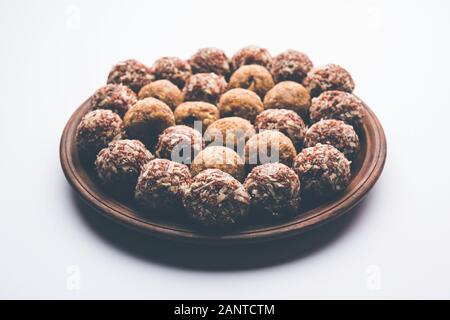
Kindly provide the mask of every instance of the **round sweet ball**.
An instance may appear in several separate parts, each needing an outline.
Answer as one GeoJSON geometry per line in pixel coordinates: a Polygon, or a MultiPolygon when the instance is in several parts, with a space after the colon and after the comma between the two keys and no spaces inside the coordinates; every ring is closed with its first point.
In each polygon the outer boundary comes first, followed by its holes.
{"type": "Polygon", "coordinates": [[[181,90],[174,84],[167,80],[158,80],[144,86],[138,93],[139,99],[143,99],[151,97],[161,100],[165,103],[173,110],[183,101],[183,96],[181,90]]]}
{"type": "Polygon", "coordinates": [[[109,84],[100,88],[91,96],[90,100],[91,108],[95,110],[98,109],[107,109],[112,111],[123,117],[130,107],[137,102],[137,97],[135,93],[128,87],[120,84],[109,84]]]}
{"type": "Polygon", "coordinates": [[[250,138],[245,145],[245,163],[251,166],[269,163],[279,162],[289,166],[291,166],[292,162],[296,155],[296,150],[291,140],[281,132],[273,130],[265,130],[250,138]]]}
{"type": "Polygon", "coordinates": [[[189,63],[191,67],[193,73],[213,73],[224,76],[228,75],[230,71],[229,60],[224,51],[219,49],[210,47],[211,48],[204,48],[200,49],[189,59],[189,63]]]}
{"type": "Polygon", "coordinates": [[[323,66],[312,69],[304,80],[303,83],[305,87],[310,93],[311,97],[315,97],[319,96],[322,92],[331,90],[335,90],[347,92],[353,92],[355,85],[353,80],[349,72],[340,66],[335,64],[330,64],[323,66]]]}
{"type": "Polygon", "coordinates": [[[283,81],[274,86],[266,95],[264,99],[264,105],[266,109],[287,109],[295,111],[298,114],[305,120],[308,116],[311,102],[310,96],[307,90],[300,84],[296,82],[290,81],[283,81]]]}
{"type": "Polygon", "coordinates": [[[122,120],[119,115],[109,110],[98,109],[100,110],[95,110],[88,113],[81,119],[76,131],[76,139],[78,151],[81,158],[89,160],[94,160],[98,152],[109,144],[114,139],[120,138],[123,133],[122,120]]]}
{"type": "Polygon", "coordinates": [[[175,120],[174,115],[170,108],[163,102],[157,99],[149,97],[139,101],[131,107],[124,117],[124,128],[128,138],[137,139],[143,142],[147,147],[152,148],[156,142],[160,133],[169,127],[175,125],[175,120]]]}
{"type": "Polygon", "coordinates": [[[274,86],[274,82],[270,73],[266,68],[259,65],[244,65],[234,72],[231,77],[229,83],[229,89],[237,88],[241,88],[250,90],[254,92],[262,98],[264,98],[265,94],[274,86]]]}
{"type": "Polygon", "coordinates": [[[241,183],[230,175],[218,169],[209,169],[200,173],[192,179],[190,187],[183,198],[183,203],[187,213],[194,221],[203,226],[210,227],[230,227],[238,224],[249,214],[250,197],[241,183]]]}
{"type": "Polygon", "coordinates": [[[221,117],[232,117],[234,116],[243,118],[248,120],[253,123],[257,115],[264,110],[264,106],[259,96],[254,92],[250,90],[240,88],[236,88],[228,91],[223,94],[220,99],[218,106],[220,113],[221,117]]]}
{"type": "Polygon", "coordinates": [[[175,84],[178,88],[182,89],[184,87],[185,83],[192,73],[190,65],[185,61],[177,57],[163,57],[157,60],[156,60],[152,67],[152,71],[154,76],[156,80],[165,79],[170,81],[175,84]]]}
{"type": "Polygon", "coordinates": [[[330,119],[326,120],[322,120],[312,125],[306,132],[304,142],[305,147],[311,147],[319,143],[332,145],[339,150],[349,159],[354,159],[360,148],[359,140],[358,136],[352,126],[347,124],[339,120],[330,119]]]}
{"type": "Polygon", "coordinates": [[[293,164],[293,168],[299,177],[303,191],[308,194],[318,197],[328,197],[339,192],[344,190],[350,182],[351,175],[350,168],[350,163],[344,155],[344,154],[331,145],[317,144],[315,146],[303,149],[296,157],[293,164]]]}
{"type": "Polygon", "coordinates": [[[226,118],[222,118],[216,121],[209,126],[205,132],[204,137],[207,142],[216,145],[225,146],[231,149],[236,150],[243,150],[247,141],[251,137],[256,134],[255,128],[248,120],[238,117],[230,117],[226,118]]]}
{"type": "Polygon", "coordinates": [[[301,150],[306,129],[305,123],[299,115],[295,112],[291,110],[283,109],[269,109],[264,111],[258,115],[255,122],[255,126],[260,133],[264,130],[275,130],[279,131],[287,136],[293,143],[297,150],[301,150]]]}
{"type": "Polygon", "coordinates": [[[142,169],[147,162],[154,159],[154,156],[145,148],[144,144],[137,140],[116,140],[111,142],[108,146],[100,151],[96,158],[95,165],[98,176],[102,183],[113,191],[126,195],[134,190],[138,178],[142,169]]]}
{"type": "Polygon", "coordinates": [[[220,116],[218,108],[214,105],[209,103],[197,101],[195,102],[186,102],[182,103],[175,109],[174,113],[176,124],[181,125],[185,125],[196,129],[201,132],[204,132],[208,126],[218,119],[220,116]]]}
{"type": "Polygon", "coordinates": [[[262,211],[272,217],[284,217],[296,213],[298,209],[300,201],[300,182],[298,176],[292,169],[285,165],[280,163],[268,163],[256,167],[252,170],[244,182],[244,186],[251,198],[251,206],[262,211]]]}
{"type": "Polygon", "coordinates": [[[190,127],[183,125],[177,125],[165,129],[159,137],[155,150],[155,155],[160,158],[168,159],[179,163],[190,164],[196,155],[204,148],[205,144],[204,140],[200,132],[190,127]]]}
{"type": "Polygon", "coordinates": [[[243,181],[245,177],[245,173],[244,162],[240,156],[236,152],[229,148],[221,146],[208,146],[197,155],[194,159],[191,166],[191,172],[193,176],[194,176],[207,169],[218,169],[229,174],[238,180],[243,181]]]}
{"type": "Polygon", "coordinates": [[[260,65],[268,69],[270,69],[272,58],[268,50],[257,46],[252,45],[243,48],[234,54],[231,60],[231,66],[234,71],[245,65],[251,65],[253,64],[260,65]]]}
{"type": "Polygon", "coordinates": [[[275,81],[276,82],[289,81],[293,81],[301,83],[313,66],[312,62],[307,55],[301,52],[294,50],[286,50],[285,52],[281,53],[275,57],[272,61],[272,65],[271,72],[275,81]]]}
{"type": "Polygon", "coordinates": [[[183,90],[184,100],[187,101],[202,101],[211,103],[216,104],[219,100],[221,95],[225,92],[227,88],[227,84],[223,76],[218,75],[214,73],[199,73],[193,75],[189,77],[183,90]]]}
{"type": "Polygon", "coordinates": [[[346,92],[333,90],[324,92],[318,97],[312,99],[312,103],[310,109],[310,116],[311,122],[316,122],[322,119],[335,119],[343,121],[357,127],[362,125],[362,123],[365,113],[362,101],[352,94],[346,92]]]}
{"type": "Polygon", "coordinates": [[[182,208],[182,197],[189,187],[191,177],[189,169],[186,165],[175,162],[165,159],[154,159],[146,164],[142,170],[137,182],[134,195],[137,202],[142,206],[149,209],[155,210],[159,209],[170,210],[182,208]]]}
{"type": "Polygon", "coordinates": [[[129,87],[136,93],[145,85],[153,81],[154,78],[149,67],[136,60],[131,59],[119,63],[115,65],[109,73],[107,83],[110,84],[122,84],[129,87]]]}

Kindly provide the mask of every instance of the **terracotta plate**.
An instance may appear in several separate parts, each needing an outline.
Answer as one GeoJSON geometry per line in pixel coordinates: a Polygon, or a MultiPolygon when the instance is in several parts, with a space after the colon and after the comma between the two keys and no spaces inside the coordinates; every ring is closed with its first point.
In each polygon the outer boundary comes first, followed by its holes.
{"type": "Polygon", "coordinates": [[[209,234],[197,228],[181,213],[179,217],[163,218],[165,213],[144,213],[132,203],[115,199],[102,188],[91,169],[87,168],[80,162],[76,146],[76,128],[83,115],[89,111],[89,105],[87,100],[74,113],[69,120],[62,134],[60,145],[60,160],[66,178],[82,199],[99,212],[115,221],[157,237],[176,240],[210,244],[235,244],[278,239],[298,234],[331,220],[347,212],[363,199],[374,185],[382,172],[386,156],[386,141],[381,124],[369,107],[365,106],[367,112],[362,129],[358,132],[361,144],[361,151],[352,164],[353,177],[351,183],[344,193],[333,199],[323,203],[309,203],[305,200],[298,215],[290,219],[270,224],[248,224],[237,230],[222,234],[209,234]]]}

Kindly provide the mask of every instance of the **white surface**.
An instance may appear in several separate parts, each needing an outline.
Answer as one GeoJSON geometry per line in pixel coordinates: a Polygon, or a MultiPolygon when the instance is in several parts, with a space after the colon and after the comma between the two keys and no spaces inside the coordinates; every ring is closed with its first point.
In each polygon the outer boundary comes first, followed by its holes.
{"type": "Polygon", "coordinates": [[[274,1],[270,2],[232,1],[161,1],[153,4],[149,1],[2,1],[0,5],[1,158],[0,200],[0,298],[293,298],[450,298],[450,243],[449,176],[450,5],[449,1],[274,1]],[[199,47],[218,46],[230,55],[243,46],[251,43],[266,46],[274,55],[288,47],[307,52],[316,65],[337,62],[351,71],[357,84],[356,93],[372,107],[384,126],[388,142],[388,157],[384,174],[356,214],[293,241],[216,253],[151,241],[104,222],[77,202],[60,169],[58,147],[61,131],[74,109],[105,81],[109,69],[117,61],[132,57],[149,64],[162,55],[175,55],[186,58],[199,47]]]}

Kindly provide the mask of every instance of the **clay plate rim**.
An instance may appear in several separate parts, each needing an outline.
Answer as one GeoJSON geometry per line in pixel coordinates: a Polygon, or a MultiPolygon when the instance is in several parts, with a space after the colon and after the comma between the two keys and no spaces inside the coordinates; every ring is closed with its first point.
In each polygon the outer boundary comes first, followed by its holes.
{"type": "Polygon", "coordinates": [[[94,209],[112,220],[154,236],[167,239],[205,244],[237,244],[273,240],[296,235],[302,232],[309,230],[344,214],[358,204],[367,194],[381,175],[386,158],[387,146],[383,129],[378,119],[371,109],[365,103],[366,115],[361,131],[365,138],[361,146],[365,149],[365,155],[350,185],[338,198],[302,213],[288,221],[273,226],[255,227],[227,234],[209,234],[193,229],[186,230],[174,225],[153,221],[151,217],[139,217],[134,210],[105,193],[99,192],[97,186],[89,176],[79,160],[75,140],[76,128],[82,116],[90,110],[89,98],[75,111],[65,126],[60,143],[60,160],[62,168],[67,180],[82,199],[94,209]]]}

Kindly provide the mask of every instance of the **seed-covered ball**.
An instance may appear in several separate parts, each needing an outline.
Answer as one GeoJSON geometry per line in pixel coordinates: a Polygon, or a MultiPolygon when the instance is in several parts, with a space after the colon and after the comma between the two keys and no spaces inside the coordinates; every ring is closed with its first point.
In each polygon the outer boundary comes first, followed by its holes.
{"type": "Polygon", "coordinates": [[[155,150],[155,155],[160,158],[168,159],[179,163],[190,164],[196,155],[204,148],[205,144],[204,140],[200,132],[190,127],[183,125],[178,125],[166,128],[159,137],[155,150]]]}
{"type": "Polygon", "coordinates": [[[289,81],[293,81],[301,83],[313,66],[313,64],[307,55],[303,53],[293,50],[286,50],[285,52],[281,53],[275,57],[272,61],[272,65],[271,72],[273,76],[275,82],[289,81]]]}
{"type": "Polygon", "coordinates": [[[339,150],[349,159],[353,159],[359,150],[359,138],[352,126],[347,124],[339,120],[329,119],[327,120],[322,120],[312,125],[306,132],[304,142],[305,147],[311,147],[319,143],[332,145],[339,150]]]}
{"type": "Polygon", "coordinates": [[[267,69],[259,65],[244,65],[234,72],[231,77],[229,83],[229,89],[237,88],[241,88],[250,90],[256,93],[262,98],[264,98],[265,94],[274,86],[274,82],[270,73],[267,69]]]}
{"type": "Polygon", "coordinates": [[[267,163],[254,168],[244,182],[244,186],[251,198],[251,206],[273,217],[282,217],[296,213],[298,209],[300,201],[300,182],[298,176],[292,169],[285,165],[280,163],[267,163]]]}
{"type": "Polygon", "coordinates": [[[98,176],[104,185],[116,192],[123,193],[123,195],[127,195],[133,191],[141,171],[145,164],[155,158],[145,147],[139,140],[116,140],[112,142],[105,148],[100,151],[95,162],[95,165],[98,176]]]}
{"type": "Polygon", "coordinates": [[[231,66],[234,71],[245,65],[251,65],[253,64],[260,65],[268,69],[271,67],[272,58],[268,50],[257,46],[252,45],[243,48],[234,54],[231,60],[231,66]]]}
{"type": "Polygon", "coordinates": [[[128,87],[120,84],[109,84],[100,88],[91,96],[90,100],[91,108],[95,110],[98,109],[107,109],[112,111],[123,117],[130,107],[137,102],[137,97],[135,93],[128,87]]]}
{"type": "Polygon", "coordinates": [[[154,78],[149,67],[136,60],[131,59],[119,63],[115,65],[109,73],[107,83],[118,84],[122,84],[129,87],[136,93],[145,85],[153,81],[154,78]]]}
{"type": "Polygon", "coordinates": [[[301,84],[291,81],[285,81],[279,83],[272,88],[266,95],[264,99],[264,105],[266,109],[287,109],[295,111],[298,114],[304,119],[307,119],[309,113],[310,103],[310,98],[309,94],[305,88],[301,84]]]}
{"type": "Polygon", "coordinates": [[[365,113],[363,103],[355,96],[353,94],[341,91],[327,91],[322,93],[319,97],[312,99],[312,103],[310,109],[310,116],[311,122],[316,122],[322,119],[335,119],[343,121],[357,127],[361,126],[365,113]]]}
{"type": "Polygon", "coordinates": [[[304,78],[303,84],[310,93],[311,97],[315,97],[319,96],[322,92],[331,90],[335,90],[349,92],[353,92],[355,85],[353,80],[349,72],[340,66],[335,64],[330,64],[320,67],[314,68],[310,71],[305,79],[304,78]]]}
{"type": "Polygon", "coordinates": [[[313,147],[303,149],[296,157],[293,164],[293,168],[299,177],[301,182],[302,190],[311,195],[321,197],[328,197],[339,192],[344,190],[350,182],[351,175],[350,168],[350,163],[344,155],[344,154],[331,145],[318,144],[313,147]]]}
{"type": "Polygon", "coordinates": [[[121,137],[123,133],[122,121],[118,114],[114,113],[110,110],[98,109],[100,110],[95,110],[88,113],[81,119],[76,131],[76,139],[78,151],[81,158],[88,160],[94,160],[98,152],[105,147],[114,139],[122,138],[121,137]]]}
{"type": "Polygon", "coordinates": [[[175,120],[174,115],[170,108],[163,102],[157,99],[149,97],[139,101],[133,106],[129,110],[125,115],[124,120],[124,127],[128,138],[137,139],[143,142],[148,148],[152,148],[156,142],[160,133],[169,127],[175,125],[175,120]]]}
{"type": "Polygon", "coordinates": [[[245,177],[245,173],[244,162],[240,156],[236,152],[229,148],[221,146],[208,146],[197,155],[193,161],[191,167],[191,172],[193,176],[194,176],[207,169],[218,169],[231,175],[239,181],[243,181],[245,177]]]}
{"type": "Polygon", "coordinates": [[[201,225],[211,227],[223,227],[236,225],[240,222],[248,215],[250,202],[250,197],[241,183],[230,175],[218,169],[209,169],[200,173],[193,178],[189,189],[183,198],[183,204],[189,216],[195,221],[201,225]]]}
{"type": "Polygon", "coordinates": [[[218,120],[211,124],[205,132],[204,136],[206,141],[211,144],[225,146],[241,153],[244,149],[245,145],[249,138],[256,134],[255,128],[249,121],[239,117],[229,117],[227,118],[222,118],[218,120]]]}
{"type": "Polygon", "coordinates": [[[143,87],[139,92],[139,99],[143,99],[151,97],[161,100],[165,103],[173,110],[183,101],[183,96],[181,90],[174,84],[167,80],[157,80],[143,87]]]}
{"type": "Polygon", "coordinates": [[[134,195],[137,202],[144,207],[153,210],[161,209],[166,210],[170,210],[182,208],[182,198],[185,192],[188,190],[191,177],[189,169],[186,165],[175,162],[165,159],[154,159],[145,165],[137,181],[134,195]]]}
{"type": "Polygon", "coordinates": [[[252,166],[261,164],[279,162],[290,166],[296,155],[296,150],[291,140],[281,132],[273,130],[265,130],[250,138],[245,145],[245,163],[252,166]]]}
{"type": "Polygon", "coordinates": [[[218,119],[220,116],[218,108],[214,105],[209,103],[197,101],[198,102],[186,102],[182,103],[175,109],[174,113],[176,124],[181,125],[185,125],[196,129],[201,132],[204,132],[209,125],[218,119]]]}
{"type": "Polygon", "coordinates": [[[248,120],[253,123],[257,115],[264,110],[264,106],[259,96],[254,92],[250,90],[240,88],[236,88],[228,91],[223,94],[220,99],[218,106],[220,113],[221,117],[232,117],[234,116],[243,118],[248,120]]]}
{"type": "Polygon", "coordinates": [[[183,90],[184,100],[187,101],[202,101],[211,103],[215,104],[219,101],[220,97],[226,90],[227,84],[223,76],[218,75],[213,73],[199,73],[193,75],[189,77],[183,90]]]}
{"type": "Polygon", "coordinates": [[[157,60],[156,60],[152,67],[152,71],[154,76],[156,80],[165,79],[169,80],[176,85],[181,89],[184,87],[185,83],[192,73],[190,65],[185,61],[177,57],[163,57],[157,60]]]}
{"type": "Polygon", "coordinates": [[[202,48],[197,51],[189,60],[190,65],[193,73],[213,73],[224,76],[228,75],[230,71],[229,60],[225,53],[221,50],[216,48],[202,48]]]}
{"type": "Polygon", "coordinates": [[[264,111],[258,115],[255,122],[255,126],[260,133],[264,130],[275,130],[279,131],[284,134],[289,138],[290,138],[297,150],[301,150],[303,143],[304,136],[306,129],[305,123],[299,115],[295,112],[291,110],[283,109],[269,109],[264,111]]]}

